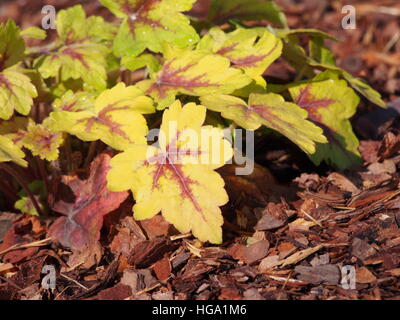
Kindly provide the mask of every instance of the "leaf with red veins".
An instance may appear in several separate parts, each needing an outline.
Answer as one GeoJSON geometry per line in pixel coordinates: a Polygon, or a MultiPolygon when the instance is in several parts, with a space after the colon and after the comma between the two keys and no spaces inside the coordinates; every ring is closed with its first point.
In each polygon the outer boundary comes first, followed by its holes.
{"type": "Polygon", "coordinates": [[[62,246],[72,249],[73,255],[68,262],[70,266],[83,263],[85,267],[89,267],[99,262],[101,255],[101,247],[98,241],[100,237],[100,231],[103,224],[103,217],[107,214],[119,208],[121,204],[128,196],[128,192],[112,192],[107,189],[106,177],[110,169],[109,162],[111,158],[108,154],[103,153],[94,160],[91,165],[89,178],[86,180],[81,180],[76,176],[65,176],[61,179],[63,184],[59,194],[59,198],[55,203],[52,209],[60,213],[64,216],[57,219],[50,227],[47,236],[57,240],[62,246]]]}
{"type": "Polygon", "coordinates": [[[62,133],[54,132],[49,129],[49,124],[52,120],[48,118],[43,121],[43,124],[36,124],[34,121],[30,120],[26,131],[23,136],[22,141],[22,145],[31,151],[34,156],[38,156],[42,159],[46,160],[51,161],[57,160],[59,156],[59,149],[64,140],[63,139],[62,133]]]}
{"type": "Polygon", "coordinates": [[[224,187],[224,181],[214,170],[224,165],[232,156],[232,148],[229,142],[224,139],[222,130],[208,126],[202,126],[205,119],[206,109],[193,103],[188,104],[182,107],[179,101],[175,101],[164,113],[158,141],[158,147],[150,146],[139,146],[135,145],[114,157],[111,162],[112,168],[107,178],[109,188],[114,191],[131,190],[136,201],[133,211],[136,219],[149,219],[161,211],[165,219],[176,227],[181,233],[191,232],[202,241],[209,241],[213,243],[221,243],[223,218],[219,207],[223,205],[229,200],[224,187]]]}
{"type": "Polygon", "coordinates": [[[23,115],[28,115],[33,104],[33,98],[37,97],[37,91],[35,87],[28,76],[27,77],[17,65],[0,72],[0,119],[9,120],[13,115],[15,110],[16,111],[23,115]]]}
{"type": "Polygon", "coordinates": [[[245,86],[251,82],[251,79],[239,70],[230,67],[230,61],[223,57],[213,54],[197,51],[184,51],[178,56],[172,57],[165,62],[161,70],[153,76],[151,80],[143,80],[136,85],[146,93],[153,97],[158,103],[160,109],[163,109],[174,101],[177,94],[184,94],[194,96],[200,96],[213,93],[230,93],[245,86]]]}
{"type": "Polygon", "coordinates": [[[308,111],[308,117],[312,120],[316,122],[321,122],[321,114],[317,111],[321,108],[329,108],[332,103],[338,102],[333,99],[322,98],[324,99],[319,99],[313,96],[310,91],[311,89],[311,84],[300,89],[300,93],[295,102],[295,103],[308,111]]]}
{"type": "Polygon", "coordinates": [[[99,90],[104,90],[106,87],[106,57],[108,50],[104,45],[93,43],[84,43],[80,44],[73,44],[45,57],[39,68],[39,71],[44,78],[57,77],[61,75],[61,81],[65,81],[71,79],[81,79],[92,88],[99,90]]]}
{"type": "Polygon", "coordinates": [[[182,13],[190,10],[195,0],[101,0],[99,1],[117,16],[124,19],[114,42],[114,51],[117,56],[137,56],[146,49],[156,52],[162,52],[164,42],[180,48],[185,48],[195,44],[199,38],[194,28],[190,24],[190,20],[182,13]]]}
{"type": "Polygon", "coordinates": [[[197,47],[198,49],[205,50],[221,55],[229,59],[234,67],[242,69],[248,75],[254,79],[257,83],[266,85],[261,77],[264,72],[282,53],[282,41],[270,32],[264,29],[261,31],[258,29],[247,29],[239,28],[232,32],[226,33],[218,28],[212,28],[207,35],[202,38],[197,47]]]}
{"type": "Polygon", "coordinates": [[[106,58],[110,51],[108,42],[113,39],[116,31],[114,26],[106,22],[100,17],[94,16],[87,18],[85,12],[81,6],[75,6],[66,10],[61,10],[57,16],[57,30],[59,37],[57,50],[37,59],[38,69],[43,78],[60,77],[60,81],[65,81],[71,79],[82,79],[91,90],[104,90],[106,87],[106,58]]]}
{"type": "Polygon", "coordinates": [[[290,102],[286,102],[282,96],[272,93],[266,94],[250,94],[249,98],[247,103],[241,99],[233,96],[225,95],[210,95],[201,97],[201,103],[211,110],[218,112],[224,117],[232,120],[242,127],[248,130],[257,130],[262,124],[280,133],[288,138],[302,149],[305,153],[311,154],[315,152],[316,143],[325,143],[326,139],[321,128],[307,120],[307,112],[295,104],[290,102]]]}
{"type": "Polygon", "coordinates": [[[69,90],[62,97],[55,100],[52,106],[54,110],[61,111],[75,112],[89,110],[93,107],[96,96],[93,94],[85,92],[79,92],[75,93],[69,90]]]}
{"type": "Polygon", "coordinates": [[[148,131],[146,121],[142,114],[145,114],[154,112],[154,107],[151,98],[144,96],[143,92],[134,86],[130,86],[126,87],[124,83],[120,83],[111,89],[105,91],[95,99],[92,95],[85,96],[83,93],[74,95],[69,91],[60,99],[55,102],[55,111],[51,113],[50,117],[53,121],[51,127],[54,131],[70,133],[85,141],[94,141],[99,139],[115,149],[119,150],[123,150],[131,144],[137,143],[142,144],[146,143],[146,135],[148,131]]]}
{"type": "Polygon", "coordinates": [[[28,125],[28,123],[30,119],[26,117],[13,117],[12,119],[5,121],[7,120],[1,120],[0,123],[0,135],[2,135],[8,138],[13,141],[13,143],[17,145],[18,147],[22,147],[22,140],[25,136],[28,125]]]}
{"type": "Polygon", "coordinates": [[[323,81],[317,81],[299,85],[289,89],[291,95],[295,103],[307,111],[310,119],[324,130],[324,135],[328,138],[329,144],[317,144],[317,152],[310,157],[317,165],[324,161],[341,169],[345,169],[360,163],[361,158],[358,149],[359,142],[352,130],[351,124],[349,120],[355,113],[359,102],[359,98],[351,88],[349,88],[344,80],[327,80],[323,81]]]}

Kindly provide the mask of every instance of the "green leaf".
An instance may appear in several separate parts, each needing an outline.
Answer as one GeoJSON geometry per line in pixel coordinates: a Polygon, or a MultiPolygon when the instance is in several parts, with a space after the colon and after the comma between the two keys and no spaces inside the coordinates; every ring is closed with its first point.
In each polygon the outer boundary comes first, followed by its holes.
{"type": "Polygon", "coordinates": [[[208,35],[204,36],[198,45],[198,49],[205,50],[221,55],[229,59],[234,67],[241,69],[258,83],[265,83],[261,76],[264,72],[276,59],[280,57],[282,50],[282,41],[270,32],[265,29],[260,35],[259,31],[252,29],[246,29],[240,28],[230,33],[224,33],[220,28],[214,28],[210,30],[208,35]]]}
{"type": "Polygon", "coordinates": [[[111,89],[106,90],[95,99],[91,96],[86,97],[82,96],[72,96],[72,92],[67,92],[63,98],[57,101],[54,107],[56,110],[49,115],[52,120],[51,127],[52,131],[66,132],[76,136],[83,141],[90,141],[101,140],[113,148],[119,150],[123,150],[132,144],[146,144],[146,135],[148,130],[146,121],[142,114],[155,112],[152,100],[148,97],[144,96],[142,91],[133,86],[126,87],[124,83],[120,83],[111,89]]]}
{"type": "Polygon", "coordinates": [[[157,58],[152,54],[143,54],[139,56],[137,56],[123,57],[121,63],[123,65],[128,69],[132,71],[134,71],[141,68],[147,67],[149,71],[149,72],[153,73],[158,72],[161,68],[162,66],[157,58]]]}
{"type": "MultiPolygon", "coordinates": [[[[27,214],[34,216],[39,216],[39,214],[34,206],[30,197],[28,197],[24,191],[19,192],[20,199],[14,205],[16,209],[20,210],[22,213],[27,214]]],[[[28,186],[35,198],[40,208],[44,211],[45,209],[42,202],[46,197],[45,186],[43,182],[38,180],[35,180],[28,186]]]]}
{"type": "Polygon", "coordinates": [[[25,75],[16,67],[12,67],[0,72],[0,118],[7,120],[11,118],[15,110],[24,115],[28,115],[31,109],[33,102],[33,98],[37,97],[37,90],[31,82],[30,78],[25,75]]]}
{"type": "Polygon", "coordinates": [[[34,26],[32,27],[30,27],[21,31],[20,34],[23,38],[34,39],[42,40],[46,38],[46,31],[38,27],[34,26]]]}
{"type": "Polygon", "coordinates": [[[324,39],[329,39],[334,41],[338,41],[339,40],[329,34],[316,29],[305,29],[300,28],[298,29],[275,29],[276,34],[281,38],[286,38],[291,36],[302,35],[307,35],[312,37],[316,37],[324,39]]]}
{"type": "Polygon", "coordinates": [[[106,79],[107,55],[111,52],[107,44],[113,37],[116,31],[113,25],[106,22],[100,17],[93,16],[87,19],[83,8],[79,5],[59,12],[57,16],[57,30],[59,37],[59,47],[57,51],[37,60],[37,64],[40,72],[44,78],[54,77],[62,81],[66,81],[70,79],[82,79],[88,90],[104,90],[106,87],[106,79]]]}
{"type": "Polygon", "coordinates": [[[0,162],[7,162],[11,161],[23,167],[27,167],[28,163],[23,159],[25,156],[24,152],[10,139],[4,136],[0,136],[0,162]]]}
{"type": "Polygon", "coordinates": [[[386,103],[382,100],[381,94],[377,91],[375,90],[364,81],[362,79],[354,77],[349,73],[343,70],[342,71],[342,75],[354,89],[362,95],[367,99],[373,103],[383,108],[387,107],[386,103]]]}
{"type": "Polygon", "coordinates": [[[316,153],[309,157],[318,165],[323,161],[325,161],[336,166],[340,169],[345,169],[360,163],[360,156],[358,150],[359,141],[353,132],[351,124],[349,120],[355,113],[360,99],[351,88],[349,88],[344,80],[326,80],[324,81],[312,82],[289,88],[289,91],[296,104],[308,111],[309,119],[321,127],[329,142],[328,144],[318,144],[316,153]]]}
{"type": "Polygon", "coordinates": [[[6,24],[0,24],[0,71],[1,71],[14,65],[21,61],[24,57],[25,45],[24,41],[20,35],[20,30],[18,26],[10,19],[6,24]]]}
{"type": "Polygon", "coordinates": [[[303,49],[293,41],[285,42],[284,50],[284,54],[294,66],[297,70],[301,70],[307,64],[312,67],[316,68],[320,68],[337,72],[357,91],[367,99],[373,103],[381,107],[386,108],[386,104],[382,99],[380,93],[370,87],[369,85],[359,78],[354,77],[343,69],[336,66],[335,58],[328,48],[325,47],[324,42],[324,38],[327,38],[325,34],[315,33],[309,44],[310,48],[310,56],[308,57],[303,49]]]}
{"type": "Polygon", "coordinates": [[[190,21],[182,12],[189,11],[196,0],[100,0],[101,3],[108,8],[118,17],[124,19],[114,42],[114,51],[117,56],[135,56],[140,54],[146,49],[156,52],[161,52],[163,47],[164,42],[168,43],[177,47],[183,48],[194,45],[199,39],[197,34],[193,27],[190,26],[190,21]]]}
{"type": "Polygon", "coordinates": [[[86,13],[81,5],[77,5],[67,9],[59,11],[57,15],[57,32],[62,42],[68,44],[85,41],[98,42],[105,40],[111,40],[114,38],[116,31],[116,27],[105,21],[102,17],[96,16],[86,17],[86,13]]]}
{"type": "Polygon", "coordinates": [[[284,135],[299,146],[306,153],[311,154],[315,152],[315,142],[324,143],[328,141],[324,138],[322,129],[315,125],[311,122],[306,120],[307,116],[307,112],[295,104],[289,102],[285,102],[282,96],[271,93],[268,94],[251,94],[247,103],[239,98],[227,95],[210,95],[201,97],[201,103],[209,109],[214,111],[221,112],[222,116],[232,120],[245,129],[252,130],[256,130],[262,125],[275,130],[284,135]]]}
{"type": "Polygon", "coordinates": [[[173,102],[177,94],[184,94],[192,96],[199,96],[216,93],[230,93],[237,89],[244,87],[251,82],[250,78],[237,69],[230,67],[230,62],[227,58],[202,51],[195,51],[187,50],[176,57],[172,57],[165,62],[162,68],[157,74],[153,75],[151,80],[143,80],[137,84],[146,94],[152,96],[158,103],[160,109],[164,108],[173,102]]]}
{"type": "Polygon", "coordinates": [[[336,60],[334,55],[329,49],[324,46],[324,41],[322,37],[315,37],[310,40],[309,44],[310,50],[310,58],[325,64],[336,65],[336,60]]]}
{"type": "Polygon", "coordinates": [[[287,22],[285,16],[282,11],[273,1],[255,0],[212,0],[209,16],[209,21],[210,21],[216,24],[221,24],[229,20],[237,19],[240,20],[267,20],[282,27],[287,27],[287,22]]]}

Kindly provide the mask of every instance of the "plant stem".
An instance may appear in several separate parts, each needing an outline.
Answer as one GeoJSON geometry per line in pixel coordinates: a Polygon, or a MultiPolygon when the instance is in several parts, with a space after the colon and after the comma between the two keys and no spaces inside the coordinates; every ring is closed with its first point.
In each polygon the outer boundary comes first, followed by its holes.
{"type": "Polygon", "coordinates": [[[66,172],[69,173],[71,172],[73,168],[72,161],[72,150],[71,146],[70,137],[68,134],[65,139],[64,146],[64,150],[66,158],[66,162],[67,169],[66,167],[66,172]]]}
{"type": "Polygon", "coordinates": [[[97,141],[92,141],[90,144],[87,156],[85,159],[83,167],[86,169],[90,164],[90,163],[94,157],[96,152],[97,146],[97,141]]]}
{"type": "Polygon", "coordinates": [[[4,163],[0,163],[0,169],[2,169],[10,175],[15,178],[18,183],[20,184],[24,191],[30,199],[37,212],[40,216],[43,216],[43,212],[40,207],[34,195],[31,190],[30,190],[28,185],[22,176],[15,170],[10,166],[4,163]]]}
{"type": "Polygon", "coordinates": [[[46,193],[46,197],[49,191],[49,182],[48,177],[44,163],[44,160],[41,159],[37,157],[35,159],[38,167],[39,169],[40,175],[44,183],[46,193]]]}

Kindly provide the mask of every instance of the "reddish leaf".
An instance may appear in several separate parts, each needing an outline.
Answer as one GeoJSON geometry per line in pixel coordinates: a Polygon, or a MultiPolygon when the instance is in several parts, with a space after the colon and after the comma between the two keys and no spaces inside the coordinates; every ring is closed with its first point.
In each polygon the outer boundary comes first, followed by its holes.
{"type": "Polygon", "coordinates": [[[48,231],[48,236],[59,241],[63,246],[71,248],[74,254],[69,261],[69,265],[74,265],[84,262],[84,266],[88,267],[98,262],[101,254],[101,248],[98,242],[100,235],[100,231],[103,224],[103,216],[120,207],[120,205],[128,196],[128,192],[112,192],[107,189],[106,184],[106,176],[109,170],[109,160],[112,158],[107,154],[102,154],[93,161],[90,170],[90,177],[86,180],[81,180],[76,176],[63,176],[63,183],[69,187],[73,194],[67,199],[66,194],[63,194],[64,198],[55,203],[52,209],[66,216],[58,218],[48,231]]]}

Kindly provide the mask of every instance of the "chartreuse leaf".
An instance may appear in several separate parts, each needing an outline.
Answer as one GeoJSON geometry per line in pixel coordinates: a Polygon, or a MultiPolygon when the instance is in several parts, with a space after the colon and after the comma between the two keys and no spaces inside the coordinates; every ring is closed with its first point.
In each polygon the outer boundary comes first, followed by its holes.
{"type": "Polygon", "coordinates": [[[157,58],[157,57],[152,54],[143,54],[139,56],[122,57],[121,64],[125,66],[128,69],[134,71],[141,68],[146,67],[147,67],[150,72],[152,73],[157,72],[161,69],[161,64],[157,58]]]}
{"type": "Polygon", "coordinates": [[[213,22],[216,24],[221,24],[226,21],[235,19],[242,20],[264,20],[264,19],[283,27],[287,26],[287,22],[285,16],[282,11],[273,1],[257,0],[211,0],[211,6],[209,14],[209,21],[213,22]]]}
{"type": "Polygon", "coordinates": [[[20,35],[20,30],[18,26],[16,26],[15,21],[10,20],[5,24],[0,24],[0,71],[1,71],[14,65],[21,61],[24,57],[25,45],[24,41],[20,35]]]}
{"type": "Polygon", "coordinates": [[[106,58],[110,51],[106,43],[112,39],[116,31],[113,25],[106,22],[100,17],[94,16],[87,18],[82,6],[78,5],[66,10],[61,10],[57,16],[57,30],[59,37],[58,46],[58,50],[42,58],[37,61],[40,72],[44,78],[56,77],[61,81],[65,81],[69,79],[82,79],[89,89],[102,90],[106,88],[106,70],[107,62],[106,58]]]}
{"type": "Polygon", "coordinates": [[[317,37],[310,41],[310,56],[307,60],[310,66],[338,72],[353,88],[367,99],[373,103],[381,107],[386,108],[386,103],[382,99],[380,93],[375,90],[371,87],[365,82],[361,79],[353,76],[341,68],[336,66],[336,62],[333,55],[324,45],[323,39],[321,37],[317,37]]]}
{"type": "Polygon", "coordinates": [[[382,96],[379,92],[375,90],[364,81],[360,78],[354,77],[349,73],[344,70],[341,70],[342,75],[353,88],[367,99],[373,103],[383,108],[387,107],[386,103],[382,100],[382,96]]]}
{"type": "Polygon", "coordinates": [[[23,74],[17,66],[16,66],[0,71],[0,118],[7,120],[11,118],[15,110],[24,115],[28,115],[33,104],[33,100],[37,95],[37,90],[31,82],[30,78],[23,74]]]}
{"type": "Polygon", "coordinates": [[[12,140],[14,144],[15,144],[19,147],[23,147],[22,140],[25,135],[27,127],[28,127],[29,118],[27,117],[13,117],[12,119],[5,121],[0,121],[0,135],[4,136],[12,140]]]}
{"type": "Polygon", "coordinates": [[[357,106],[359,103],[359,98],[350,87],[349,88],[344,80],[326,80],[324,81],[312,82],[289,88],[289,91],[295,103],[307,111],[310,119],[324,130],[324,134],[328,138],[329,144],[318,144],[316,153],[310,156],[317,165],[324,161],[334,165],[341,169],[344,169],[360,163],[360,157],[357,149],[359,144],[357,138],[353,132],[349,119],[355,114],[357,106]]]}
{"type": "Polygon", "coordinates": [[[141,144],[147,143],[145,137],[148,129],[146,121],[142,114],[146,114],[154,112],[154,107],[151,98],[144,96],[142,91],[133,86],[126,87],[124,83],[120,83],[111,89],[105,91],[94,100],[93,96],[84,97],[80,95],[73,97],[71,92],[67,92],[64,97],[56,102],[55,111],[50,116],[53,121],[52,125],[52,129],[56,131],[66,132],[77,136],[80,140],[89,141],[101,140],[113,148],[119,150],[123,150],[130,144],[136,143],[141,144]]]}
{"type": "Polygon", "coordinates": [[[382,99],[380,93],[372,88],[360,78],[353,77],[352,75],[336,65],[335,57],[324,44],[324,39],[329,39],[336,40],[336,39],[328,35],[317,30],[309,29],[302,29],[295,31],[291,31],[283,30],[276,33],[284,40],[284,45],[283,54],[288,61],[298,70],[309,76],[310,74],[310,67],[329,70],[338,72],[353,88],[371,102],[381,107],[385,108],[386,104],[382,99]],[[298,45],[298,41],[292,38],[297,34],[306,34],[312,36],[309,44],[310,50],[310,56],[307,55],[302,47],[298,45]]]}
{"type": "MultiPolygon", "coordinates": [[[[14,207],[22,212],[22,213],[27,214],[34,216],[39,216],[39,214],[34,206],[30,197],[28,197],[24,191],[19,192],[20,199],[15,203],[14,207]]],[[[43,181],[36,180],[28,186],[32,193],[36,199],[37,203],[42,210],[43,211],[47,209],[43,205],[42,200],[46,199],[46,194],[45,187],[43,181]]]]}
{"type": "Polygon", "coordinates": [[[21,148],[16,145],[10,138],[0,135],[0,162],[8,162],[10,161],[24,167],[27,167],[28,163],[23,159],[25,155],[21,148]]]}
{"type": "Polygon", "coordinates": [[[219,93],[230,93],[237,89],[244,87],[251,82],[251,78],[242,73],[242,71],[231,67],[228,59],[218,55],[212,54],[202,51],[196,51],[188,50],[180,53],[179,56],[172,57],[165,62],[161,70],[157,73],[152,75],[152,79],[139,82],[137,86],[143,90],[146,94],[151,96],[158,102],[158,106],[161,110],[173,102],[177,94],[184,94],[192,96],[201,96],[206,94],[219,93]]]}
{"type": "Polygon", "coordinates": [[[16,26],[14,22],[10,20],[5,24],[0,24],[0,118],[7,120],[11,118],[15,110],[24,115],[27,115],[30,111],[33,102],[33,98],[37,96],[37,92],[35,88],[28,77],[21,72],[17,65],[24,57],[25,44],[20,34],[20,29],[16,26]]]}
{"type": "Polygon", "coordinates": [[[336,65],[336,60],[334,54],[329,49],[324,46],[324,41],[322,37],[313,37],[309,42],[309,44],[310,58],[325,64],[336,65]]]}
{"type": "Polygon", "coordinates": [[[114,51],[117,56],[134,56],[143,52],[146,48],[154,52],[162,52],[163,42],[182,48],[194,45],[199,39],[195,30],[190,25],[189,19],[182,13],[191,9],[195,0],[100,0],[101,3],[108,8],[118,17],[124,19],[114,42],[114,51]]]}
{"type": "Polygon", "coordinates": [[[266,29],[259,38],[259,31],[252,29],[245,29],[241,28],[229,33],[224,33],[220,28],[212,28],[206,36],[204,36],[198,45],[198,49],[207,50],[225,57],[229,59],[234,67],[241,69],[258,83],[266,81],[261,77],[264,72],[276,59],[280,57],[282,50],[282,41],[266,29]]]}
{"type": "Polygon", "coordinates": [[[57,160],[59,156],[59,148],[63,142],[63,138],[62,133],[58,132],[54,132],[49,128],[52,121],[49,117],[43,121],[43,124],[36,124],[34,121],[30,120],[25,134],[22,140],[23,146],[30,150],[34,156],[38,156],[42,159],[46,160],[51,161],[57,160]]]}
{"type": "Polygon", "coordinates": [[[23,38],[34,39],[42,40],[46,38],[46,31],[38,27],[35,26],[22,30],[20,33],[23,38]]]}
{"type": "Polygon", "coordinates": [[[214,170],[224,165],[232,156],[232,148],[229,142],[223,138],[223,130],[209,126],[202,126],[206,115],[206,108],[192,103],[183,106],[177,101],[164,111],[158,146],[141,146],[135,145],[116,156],[111,161],[112,168],[108,176],[108,188],[113,191],[119,191],[131,189],[136,201],[133,211],[136,219],[149,219],[161,211],[166,220],[173,224],[181,232],[191,232],[202,241],[209,241],[213,243],[221,243],[223,218],[219,207],[223,205],[229,200],[224,187],[224,181],[214,170]]]}
{"type": "Polygon", "coordinates": [[[93,108],[95,102],[96,96],[95,94],[86,92],[79,92],[75,93],[69,90],[60,98],[55,100],[52,106],[55,111],[64,111],[75,112],[89,110],[93,108]]]}
{"type": "Polygon", "coordinates": [[[251,94],[247,103],[241,99],[233,96],[225,95],[210,95],[201,97],[201,103],[209,109],[214,111],[221,112],[223,117],[232,120],[245,129],[251,130],[255,130],[264,125],[279,132],[287,137],[293,142],[297,144],[306,153],[311,154],[315,152],[315,142],[323,143],[327,142],[322,130],[311,122],[306,120],[307,116],[307,112],[295,104],[284,101],[283,97],[277,94],[271,93],[267,94],[251,94]]]}

